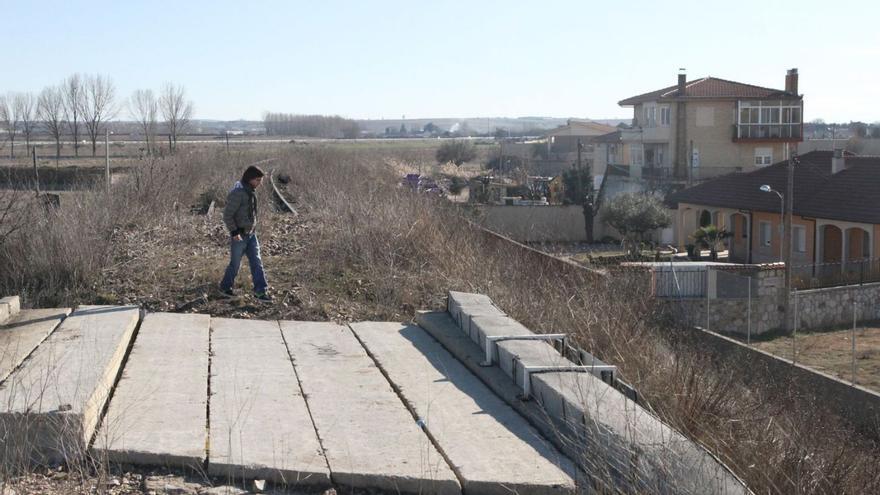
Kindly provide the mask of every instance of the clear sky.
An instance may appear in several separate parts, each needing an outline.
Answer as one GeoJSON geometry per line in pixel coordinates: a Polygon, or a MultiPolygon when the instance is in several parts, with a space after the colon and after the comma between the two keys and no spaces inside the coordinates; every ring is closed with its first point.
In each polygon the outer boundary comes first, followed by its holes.
{"type": "Polygon", "coordinates": [[[75,72],[109,74],[122,97],[141,87],[158,89],[165,80],[184,85],[195,104],[197,118],[258,119],[264,111],[335,114],[356,118],[528,116],[630,117],[631,111],[616,104],[625,97],[674,84],[679,67],[686,67],[689,79],[708,75],[777,88],[783,87],[786,68],[798,67],[807,120],[820,117],[829,121],[880,120],[876,88],[880,79],[880,2],[746,1],[725,2],[657,1],[417,1],[163,1],[40,1],[0,0],[3,46],[0,68],[0,91],[36,91],[75,72]]]}

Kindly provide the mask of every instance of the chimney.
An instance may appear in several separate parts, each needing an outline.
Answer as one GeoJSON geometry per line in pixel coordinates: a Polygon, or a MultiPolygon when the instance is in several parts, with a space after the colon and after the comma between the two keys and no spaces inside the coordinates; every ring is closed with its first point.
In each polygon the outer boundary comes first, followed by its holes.
{"type": "Polygon", "coordinates": [[[686,88],[686,75],[687,74],[683,73],[678,74],[677,95],[680,96],[684,96],[686,88]]]}
{"type": "Polygon", "coordinates": [[[797,68],[793,68],[788,70],[786,75],[785,82],[785,91],[792,94],[797,95],[798,93],[798,72],[797,68]]]}
{"type": "Polygon", "coordinates": [[[832,175],[836,174],[846,168],[845,159],[843,149],[839,148],[835,148],[833,151],[831,166],[832,175]]]}

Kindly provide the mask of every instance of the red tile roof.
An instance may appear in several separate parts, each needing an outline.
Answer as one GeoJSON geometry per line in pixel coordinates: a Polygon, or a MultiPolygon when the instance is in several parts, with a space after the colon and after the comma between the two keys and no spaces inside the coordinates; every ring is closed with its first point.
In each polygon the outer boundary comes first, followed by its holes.
{"type": "MultiPolygon", "coordinates": [[[[732,98],[738,99],[749,98],[759,99],[770,98],[796,98],[800,96],[782,90],[763,87],[712,77],[706,77],[701,79],[688,82],[685,87],[685,98],[727,99],[732,98]]],[[[623,99],[618,104],[622,106],[636,105],[645,102],[679,97],[677,85],[623,99]]]]}

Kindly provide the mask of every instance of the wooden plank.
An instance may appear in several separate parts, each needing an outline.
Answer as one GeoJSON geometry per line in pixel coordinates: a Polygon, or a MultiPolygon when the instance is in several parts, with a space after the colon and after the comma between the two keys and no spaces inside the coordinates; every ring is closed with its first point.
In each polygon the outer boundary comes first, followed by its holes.
{"type": "Polygon", "coordinates": [[[372,360],[348,328],[329,323],[281,322],[281,328],[325,451],[334,483],[353,488],[388,490],[407,493],[438,494],[457,494],[462,490],[453,472],[419,427],[372,360]]]}
{"type": "Polygon", "coordinates": [[[151,313],[145,317],[93,448],[99,455],[115,462],[141,465],[201,468],[206,458],[210,316],[193,314],[151,313]]]}
{"type": "Polygon", "coordinates": [[[286,485],[309,485],[330,486],[330,473],[277,322],[213,318],[211,325],[211,379],[209,475],[225,478],[231,482],[243,479],[265,479],[286,485]]]}

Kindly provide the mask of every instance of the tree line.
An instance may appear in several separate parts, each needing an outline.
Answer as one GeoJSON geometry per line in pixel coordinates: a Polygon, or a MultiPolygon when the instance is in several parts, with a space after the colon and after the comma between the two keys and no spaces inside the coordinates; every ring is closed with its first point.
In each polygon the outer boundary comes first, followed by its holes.
{"type": "Polygon", "coordinates": [[[281,135],[326,138],[343,138],[350,139],[357,138],[360,133],[360,129],[356,121],[335,115],[330,116],[322,115],[303,115],[284,113],[266,112],[263,117],[267,135],[281,135]]]}
{"type": "Polygon", "coordinates": [[[8,143],[10,147],[10,157],[14,159],[16,139],[23,138],[28,149],[35,134],[43,131],[55,141],[56,158],[60,158],[66,136],[72,141],[75,156],[79,156],[82,139],[87,139],[91,146],[92,157],[97,154],[97,142],[106,130],[109,121],[126,112],[137,124],[144,137],[146,151],[151,154],[157,148],[156,138],[161,123],[168,138],[172,153],[176,148],[178,137],[188,129],[194,110],[193,103],[187,99],[184,87],[170,82],[163,85],[157,94],[150,89],[137,89],[128,99],[118,100],[115,84],[110,77],[98,74],[86,75],[75,73],[56,85],[46,87],[36,94],[28,92],[8,92],[0,95],[0,130],[4,131],[0,136],[0,147],[8,143]]]}

